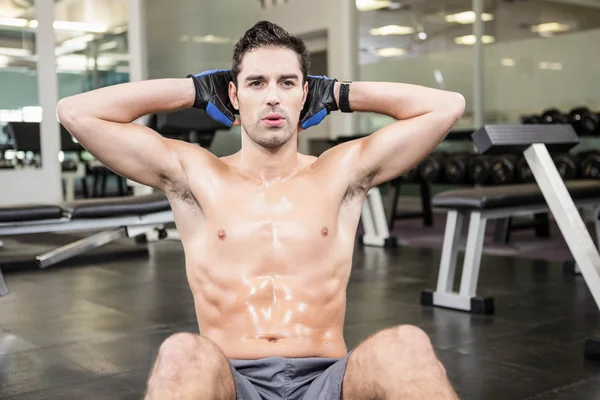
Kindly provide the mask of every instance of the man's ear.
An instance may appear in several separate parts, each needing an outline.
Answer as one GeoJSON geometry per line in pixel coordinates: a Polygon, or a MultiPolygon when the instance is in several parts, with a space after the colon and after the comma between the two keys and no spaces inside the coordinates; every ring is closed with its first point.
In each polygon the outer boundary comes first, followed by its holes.
{"type": "Polygon", "coordinates": [[[306,101],[308,93],[308,82],[307,80],[304,84],[303,91],[303,95],[302,104],[303,108],[306,101]]]}
{"type": "Polygon", "coordinates": [[[233,107],[237,110],[239,110],[239,104],[237,94],[237,89],[234,83],[230,81],[228,90],[229,94],[230,101],[233,107]]]}

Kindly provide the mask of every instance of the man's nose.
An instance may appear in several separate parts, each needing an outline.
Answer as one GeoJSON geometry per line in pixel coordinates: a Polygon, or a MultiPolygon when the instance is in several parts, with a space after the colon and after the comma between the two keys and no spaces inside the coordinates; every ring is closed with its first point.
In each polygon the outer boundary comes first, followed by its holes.
{"type": "Polygon", "coordinates": [[[279,92],[277,85],[278,84],[270,84],[267,89],[266,101],[269,106],[274,106],[279,105],[280,101],[279,92]]]}

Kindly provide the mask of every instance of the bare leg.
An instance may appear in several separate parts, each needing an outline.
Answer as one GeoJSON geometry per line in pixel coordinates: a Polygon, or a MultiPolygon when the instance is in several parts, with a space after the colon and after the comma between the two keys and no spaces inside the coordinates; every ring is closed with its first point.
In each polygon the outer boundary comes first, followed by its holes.
{"type": "Polygon", "coordinates": [[[145,400],[161,400],[168,399],[172,400],[213,399],[235,399],[236,395],[235,385],[230,365],[222,351],[206,338],[189,333],[178,333],[166,339],[161,346],[156,362],[150,374],[145,400]]]}
{"type": "Polygon", "coordinates": [[[402,325],[381,331],[367,339],[356,348],[349,358],[343,383],[343,400],[364,399],[400,399],[457,400],[458,396],[453,389],[446,375],[446,371],[436,356],[427,334],[417,327],[406,325],[402,325]]]}

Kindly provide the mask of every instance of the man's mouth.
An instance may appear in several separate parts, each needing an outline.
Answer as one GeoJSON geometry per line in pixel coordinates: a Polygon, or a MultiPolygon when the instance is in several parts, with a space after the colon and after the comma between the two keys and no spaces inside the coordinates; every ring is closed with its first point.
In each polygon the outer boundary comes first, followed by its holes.
{"type": "Polygon", "coordinates": [[[272,114],[263,118],[264,123],[269,126],[280,126],[284,124],[285,122],[285,118],[278,114],[272,114]]]}

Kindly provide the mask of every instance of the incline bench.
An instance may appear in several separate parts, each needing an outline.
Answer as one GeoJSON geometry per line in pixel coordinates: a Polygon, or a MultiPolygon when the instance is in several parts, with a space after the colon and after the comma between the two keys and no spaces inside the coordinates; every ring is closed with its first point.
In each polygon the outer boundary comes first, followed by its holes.
{"type": "MultiPolygon", "coordinates": [[[[105,230],[101,232],[36,257],[39,267],[44,268],[114,241],[124,237],[134,237],[155,229],[162,229],[163,225],[174,221],[169,202],[163,193],[158,192],[149,195],[79,200],[57,204],[28,204],[0,207],[0,237],[5,236],[49,232],[65,232],[105,230]]],[[[0,296],[8,295],[9,291],[0,270],[0,296]]]]}
{"type": "MultiPolygon", "coordinates": [[[[433,207],[448,210],[438,279],[436,291],[422,291],[421,304],[439,306],[478,313],[492,314],[494,310],[493,298],[488,297],[484,298],[475,296],[482,254],[487,220],[518,216],[525,216],[548,211],[548,206],[538,184],[517,184],[503,186],[460,189],[443,192],[434,197],[432,201],[433,207]],[[461,232],[465,216],[469,218],[469,224],[459,293],[453,292],[453,288],[457,257],[461,243],[461,232]]],[[[565,182],[567,189],[577,208],[581,209],[590,208],[597,210],[600,205],[600,181],[593,180],[565,182]]],[[[596,231],[600,231],[600,223],[596,218],[596,231]]]]}

